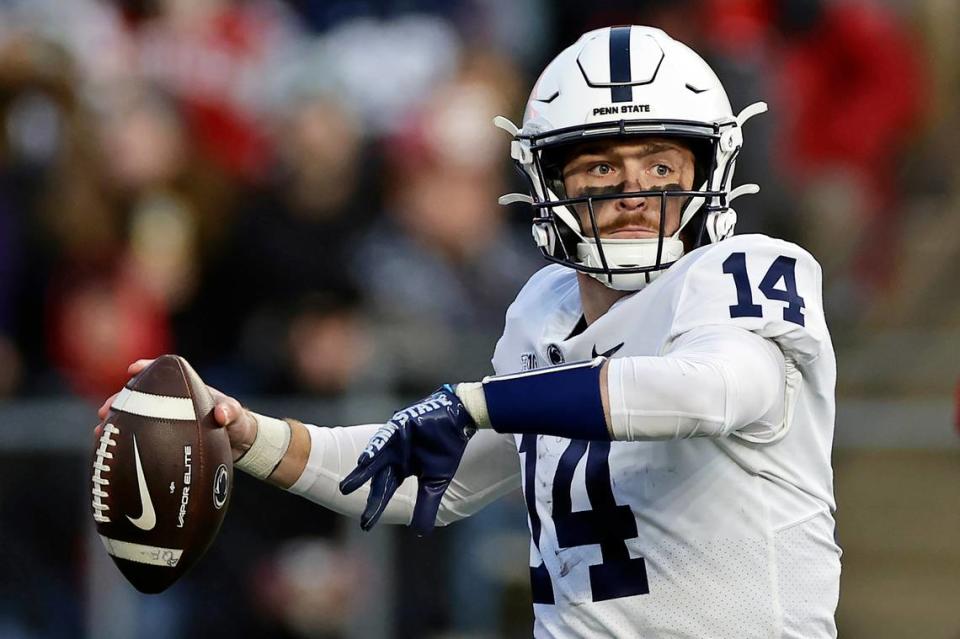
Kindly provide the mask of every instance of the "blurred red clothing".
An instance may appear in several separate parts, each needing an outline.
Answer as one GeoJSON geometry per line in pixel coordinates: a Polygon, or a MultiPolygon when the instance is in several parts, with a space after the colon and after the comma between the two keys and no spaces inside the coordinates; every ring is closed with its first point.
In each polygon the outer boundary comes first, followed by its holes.
{"type": "Polygon", "coordinates": [[[782,159],[786,168],[800,180],[838,166],[851,169],[860,174],[877,199],[888,202],[886,206],[867,207],[872,212],[890,211],[889,200],[895,197],[895,173],[900,160],[899,153],[910,140],[922,115],[926,89],[921,70],[919,45],[895,14],[874,2],[825,2],[822,18],[809,32],[785,42],[776,86],[780,104],[786,114],[782,159]]]}
{"type": "Polygon", "coordinates": [[[70,273],[65,277],[62,285],[55,287],[49,310],[48,323],[48,337],[51,360],[75,393],[94,399],[101,400],[120,389],[128,379],[126,370],[129,363],[143,357],[154,357],[171,350],[171,332],[166,311],[132,273],[120,271],[113,275],[74,278],[70,273]]]}
{"type": "Polygon", "coordinates": [[[900,153],[909,142],[923,116],[927,87],[922,68],[922,49],[902,17],[880,3],[869,0],[822,1],[762,0],[705,0],[705,35],[719,54],[751,63],[764,59],[766,72],[771,74],[771,103],[780,126],[777,159],[786,179],[803,188],[811,178],[840,169],[858,182],[868,198],[864,213],[875,217],[895,210],[896,174],[900,153]],[[790,24],[791,20],[807,24],[790,24]]]}
{"type": "Polygon", "coordinates": [[[271,56],[293,36],[282,14],[272,3],[266,2],[229,3],[214,11],[186,12],[190,20],[174,15],[162,15],[143,24],[137,32],[141,71],[177,97],[192,133],[204,153],[236,177],[255,179],[262,177],[268,168],[272,153],[263,117],[265,85],[271,70],[271,56]]]}

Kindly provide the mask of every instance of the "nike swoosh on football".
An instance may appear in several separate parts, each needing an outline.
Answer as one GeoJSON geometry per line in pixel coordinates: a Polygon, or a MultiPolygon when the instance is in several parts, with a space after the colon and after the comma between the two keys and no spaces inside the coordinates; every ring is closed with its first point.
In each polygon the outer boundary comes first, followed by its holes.
{"type": "Polygon", "coordinates": [[[624,346],[624,342],[621,343],[602,353],[598,354],[597,350],[596,345],[593,346],[592,351],[592,358],[595,358],[599,356],[607,357],[611,357],[617,352],[624,346]]]}
{"type": "Polygon", "coordinates": [[[141,530],[148,531],[153,529],[156,524],[156,515],[148,489],[140,458],[135,435],[134,437],[134,448],[139,491],[142,509],[141,515],[137,518],[127,517],[132,524],[141,530]]]}

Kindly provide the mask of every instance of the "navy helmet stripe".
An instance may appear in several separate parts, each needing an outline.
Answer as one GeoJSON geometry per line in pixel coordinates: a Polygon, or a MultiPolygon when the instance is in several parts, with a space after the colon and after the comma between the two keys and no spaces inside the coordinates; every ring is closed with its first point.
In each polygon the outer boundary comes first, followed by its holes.
{"type": "MultiPolygon", "coordinates": [[[[626,26],[611,28],[609,39],[610,77],[611,83],[628,83],[632,81],[630,57],[630,42],[631,26],[626,26]]],[[[625,86],[615,86],[611,87],[612,102],[632,102],[632,86],[625,86]]]]}

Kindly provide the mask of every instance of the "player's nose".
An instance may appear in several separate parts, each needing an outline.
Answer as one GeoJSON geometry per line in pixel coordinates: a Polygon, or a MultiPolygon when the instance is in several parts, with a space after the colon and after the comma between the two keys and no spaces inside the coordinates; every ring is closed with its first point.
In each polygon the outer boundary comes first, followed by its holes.
{"type": "MultiPolygon", "coordinates": [[[[625,172],[624,189],[624,193],[632,193],[652,190],[651,185],[647,183],[644,173],[636,170],[632,171],[628,168],[625,172]]],[[[657,205],[654,197],[625,197],[617,199],[617,204],[620,209],[625,210],[634,210],[650,208],[656,209],[657,205]]]]}

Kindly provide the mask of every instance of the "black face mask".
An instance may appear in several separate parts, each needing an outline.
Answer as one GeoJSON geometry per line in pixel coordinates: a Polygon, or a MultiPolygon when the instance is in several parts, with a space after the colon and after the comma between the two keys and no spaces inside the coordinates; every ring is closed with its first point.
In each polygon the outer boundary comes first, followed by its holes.
{"type": "MultiPolygon", "coordinates": [[[[572,197],[580,198],[602,196],[614,194],[622,194],[627,193],[624,181],[614,185],[596,187],[588,186],[583,189],[581,193],[572,197]]],[[[678,183],[671,183],[660,187],[643,191],[638,191],[635,193],[654,193],[676,191],[681,191],[685,189],[678,183]]]]}
{"type": "MultiPolygon", "coordinates": [[[[567,193],[563,178],[563,169],[568,162],[573,146],[564,146],[562,141],[551,147],[545,145],[533,150],[533,163],[536,169],[533,175],[527,175],[519,164],[521,172],[527,177],[534,201],[532,205],[536,230],[554,238],[554,242],[541,245],[541,252],[547,260],[567,266],[584,273],[614,275],[618,273],[641,273],[657,271],[667,267],[671,263],[662,263],[658,254],[657,263],[650,266],[626,266],[613,269],[606,265],[590,266],[583,264],[578,256],[578,243],[583,241],[581,236],[596,237],[599,233],[597,214],[599,202],[624,198],[660,198],[660,227],[659,240],[662,246],[666,238],[663,233],[669,197],[679,198],[681,216],[688,214],[694,202],[700,201],[703,205],[687,222],[679,237],[687,251],[700,247],[706,238],[705,221],[712,204],[716,207],[722,204],[715,199],[726,196],[725,190],[713,190],[707,176],[715,176],[718,140],[715,129],[709,138],[700,139],[693,135],[681,135],[693,151],[695,162],[693,187],[685,189],[677,182],[642,191],[628,191],[627,183],[584,187],[575,195],[567,193]],[[572,213],[575,219],[571,220],[561,213],[561,207],[572,213]]],[[[579,133],[578,142],[583,140],[582,130],[571,134],[579,133]]],[[[533,136],[530,141],[539,145],[540,140],[533,136]]],[[[591,130],[588,124],[584,131],[591,130]]]]}
{"type": "MultiPolygon", "coordinates": [[[[587,235],[597,236],[598,226],[595,213],[596,202],[591,198],[602,198],[606,200],[616,200],[618,195],[624,197],[660,197],[660,221],[661,229],[664,222],[667,200],[665,193],[684,191],[683,187],[678,183],[670,183],[657,188],[643,191],[627,191],[625,181],[614,185],[602,186],[585,186],[582,191],[572,199],[582,200],[573,204],[572,207],[581,218],[586,217],[593,228],[587,235]]],[[[685,207],[690,198],[688,198],[681,203],[681,211],[685,207]]],[[[586,233],[587,228],[581,229],[586,233]]]]}

